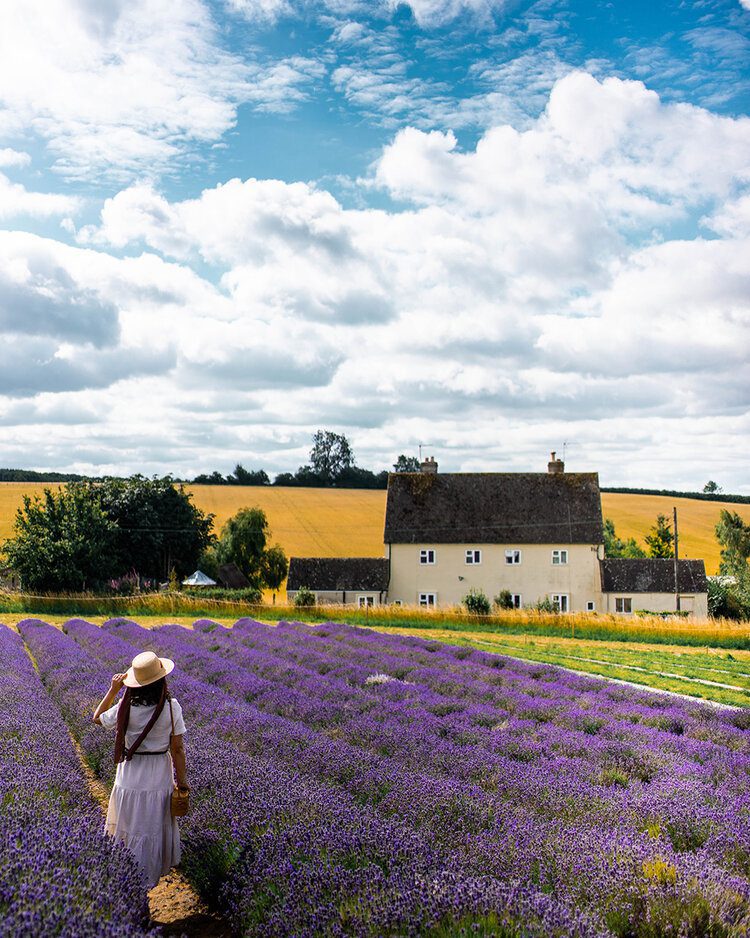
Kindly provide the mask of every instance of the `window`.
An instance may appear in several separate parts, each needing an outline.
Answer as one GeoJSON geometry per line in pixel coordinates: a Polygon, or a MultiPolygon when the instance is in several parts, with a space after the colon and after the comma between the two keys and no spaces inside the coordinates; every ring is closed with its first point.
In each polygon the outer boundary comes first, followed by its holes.
{"type": "Polygon", "coordinates": [[[466,564],[481,564],[481,560],[482,554],[481,550],[477,549],[468,549],[465,553],[465,560],[466,564]]]}
{"type": "Polygon", "coordinates": [[[521,594],[511,594],[511,597],[513,608],[522,608],[522,598],[521,594]]]}
{"type": "Polygon", "coordinates": [[[595,611],[595,602],[593,601],[587,601],[586,606],[586,611],[591,612],[591,611],[595,611]]]}
{"type": "Polygon", "coordinates": [[[552,594],[550,598],[552,603],[558,612],[565,613],[569,612],[568,594],[552,594]]]}
{"type": "Polygon", "coordinates": [[[516,565],[521,563],[521,550],[515,549],[505,550],[505,560],[506,564],[516,565]]]}
{"type": "Polygon", "coordinates": [[[400,600],[393,600],[391,603],[391,605],[400,607],[402,605],[402,601],[400,600]]]}
{"type": "Polygon", "coordinates": [[[566,565],[568,562],[568,553],[567,549],[553,549],[552,552],[552,565],[566,565]]]}
{"type": "Polygon", "coordinates": [[[436,606],[437,598],[437,593],[419,593],[419,605],[426,607],[432,607],[436,606]]]}
{"type": "Polygon", "coordinates": [[[363,595],[358,597],[358,606],[361,608],[370,607],[374,607],[374,596],[370,595],[363,595]]]}
{"type": "Polygon", "coordinates": [[[632,599],[628,597],[615,597],[615,611],[618,613],[632,613],[632,599]]]}
{"type": "Polygon", "coordinates": [[[435,559],[436,553],[434,549],[420,549],[420,564],[435,564],[435,559]]]}

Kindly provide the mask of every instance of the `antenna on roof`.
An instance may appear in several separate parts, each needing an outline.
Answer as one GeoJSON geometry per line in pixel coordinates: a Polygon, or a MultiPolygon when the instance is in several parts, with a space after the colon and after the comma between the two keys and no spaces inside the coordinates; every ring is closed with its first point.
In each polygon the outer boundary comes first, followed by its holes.
{"type": "Polygon", "coordinates": [[[420,443],[418,445],[419,459],[421,463],[422,459],[422,448],[427,446],[431,446],[434,444],[420,443]]]}

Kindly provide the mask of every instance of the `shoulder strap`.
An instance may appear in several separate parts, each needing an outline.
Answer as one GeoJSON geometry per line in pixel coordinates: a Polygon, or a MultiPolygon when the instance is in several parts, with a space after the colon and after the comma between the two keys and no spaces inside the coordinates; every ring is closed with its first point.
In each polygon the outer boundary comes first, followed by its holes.
{"type": "Polygon", "coordinates": [[[156,707],[154,712],[141,733],[135,741],[132,746],[125,750],[124,757],[128,762],[135,753],[152,728],[164,708],[165,696],[163,695],[156,707]]]}
{"type": "Polygon", "coordinates": [[[168,698],[171,722],[171,736],[175,736],[174,729],[174,721],[172,705],[171,694],[168,698]]]}

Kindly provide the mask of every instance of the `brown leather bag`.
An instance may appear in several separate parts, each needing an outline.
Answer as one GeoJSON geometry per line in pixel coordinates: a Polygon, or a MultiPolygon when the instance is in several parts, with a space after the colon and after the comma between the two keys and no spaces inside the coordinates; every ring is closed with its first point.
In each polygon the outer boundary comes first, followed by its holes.
{"type": "MultiPolygon", "coordinates": [[[[182,817],[188,814],[189,810],[189,789],[182,788],[175,786],[172,792],[171,799],[171,815],[173,818],[182,817]]],[[[174,737],[174,720],[171,699],[170,697],[169,705],[172,728],[171,736],[174,737]]]]}

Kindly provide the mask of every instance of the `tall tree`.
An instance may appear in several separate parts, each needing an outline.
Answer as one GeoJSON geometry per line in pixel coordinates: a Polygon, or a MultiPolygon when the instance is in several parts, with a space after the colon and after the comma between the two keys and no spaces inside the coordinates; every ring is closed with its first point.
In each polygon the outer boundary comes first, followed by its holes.
{"type": "Polygon", "coordinates": [[[674,556],[674,535],[671,526],[671,524],[666,515],[659,514],[649,533],[645,538],[648,549],[649,556],[655,558],[670,558],[674,556]]]}
{"type": "Polygon", "coordinates": [[[722,492],[722,488],[713,480],[709,480],[703,487],[703,493],[712,494],[718,494],[722,492]]]}
{"type": "Polygon", "coordinates": [[[310,462],[312,470],[331,484],[335,484],[337,478],[342,471],[354,466],[354,456],[349,442],[345,436],[326,430],[317,430],[313,437],[313,446],[310,452],[310,462]]]}
{"type": "Polygon", "coordinates": [[[228,520],[222,529],[221,536],[217,549],[217,554],[220,564],[234,562],[253,585],[258,587],[262,582],[262,559],[265,551],[269,529],[268,522],[264,511],[257,507],[250,507],[241,510],[228,520]]]}
{"type": "Polygon", "coordinates": [[[274,605],[276,599],[276,595],[288,573],[289,565],[286,555],[282,547],[278,545],[274,545],[265,551],[261,559],[261,574],[264,585],[272,591],[274,605]]]}
{"type": "Polygon", "coordinates": [[[750,524],[746,523],[738,513],[722,509],[720,513],[720,519],[715,529],[716,535],[721,547],[720,572],[724,575],[735,577],[738,581],[744,584],[750,581],[748,562],[750,555],[750,524]]]}
{"type": "Polygon", "coordinates": [[[634,537],[624,540],[617,536],[613,520],[606,517],[603,524],[604,540],[604,549],[605,557],[612,558],[634,558],[645,557],[646,553],[637,542],[634,537]]]}
{"type": "Polygon", "coordinates": [[[417,457],[400,454],[393,466],[393,471],[397,473],[406,472],[416,472],[420,471],[420,463],[417,457]]]}
{"type": "Polygon", "coordinates": [[[117,525],[103,510],[99,499],[86,484],[72,483],[58,491],[45,489],[41,497],[24,496],[23,507],[17,510],[14,526],[14,537],[3,546],[6,562],[19,574],[24,590],[45,592],[76,591],[97,588],[107,579],[119,572],[116,559],[117,525]]]}
{"type": "Polygon", "coordinates": [[[149,478],[136,475],[128,479],[109,479],[100,484],[89,484],[90,491],[97,495],[105,512],[117,525],[117,561],[121,571],[137,570],[142,575],[154,578],[167,578],[173,569],[179,578],[190,573],[197,567],[200,557],[213,541],[213,514],[206,515],[192,503],[192,495],[176,484],[170,476],[149,478]]]}

